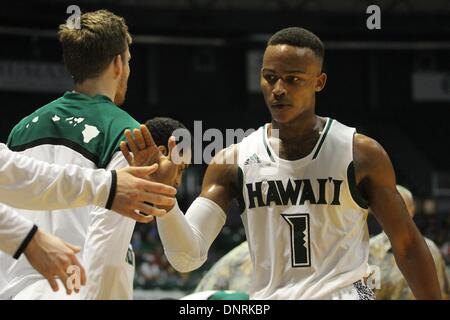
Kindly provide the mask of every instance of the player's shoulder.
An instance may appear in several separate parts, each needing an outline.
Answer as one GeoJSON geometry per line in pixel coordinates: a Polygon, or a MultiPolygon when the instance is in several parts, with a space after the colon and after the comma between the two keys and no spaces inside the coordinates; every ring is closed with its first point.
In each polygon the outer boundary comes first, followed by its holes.
{"type": "Polygon", "coordinates": [[[139,122],[137,121],[127,113],[124,111],[120,112],[117,112],[115,117],[110,115],[107,117],[102,119],[104,131],[107,139],[110,140],[116,140],[117,137],[123,138],[123,134],[126,128],[132,130],[140,126],[139,122]]]}
{"type": "MultiPolygon", "coordinates": [[[[97,98],[90,97],[80,94],[72,92],[66,92],[60,97],[55,99],[41,107],[22,119],[14,128],[13,131],[27,128],[35,123],[39,123],[39,128],[45,128],[51,126],[60,127],[66,125],[81,126],[86,122],[102,131],[104,122],[103,120],[111,114],[110,110],[105,109],[101,110],[96,102],[97,98]]],[[[107,103],[106,98],[103,102],[107,103]]]]}
{"type": "Polygon", "coordinates": [[[107,166],[107,165],[115,154],[119,151],[120,142],[125,140],[124,133],[125,130],[128,129],[132,130],[140,126],[139,122],[137,121],[130,115],[124,110],[117,106],[113,104],[109,110],[107,115],[101,116],[102,122],[102,126],[104,134],[104,144],[100,161],[101,167],[107,166]]]}
{"type": "Polygon", "coordinates": [[[136,120],[125,111],[118,106],[107,96],[99,94],[94,96],[90,96],[76,92],[67,92],[61,97],[53,101],[43,108],[55,112],[60,112],[67,116],[81,117],[95,124],[101,131],[106,132],[109,130],[115,131],[117,128],[136,127],[139,125],[136,120]]]}
{"type": "Polygon", "coordinates": [[[125,129],[137,128],[140,124],[126,112],[117,106],[106,96],[98,95],[91,97],[83,94],[72,92],[66,92],[63,96],[38,109],[20,121],[13,129],[8,139],[8,145],[19,148],[23,146],[34,146],[44,143],[63,144],[77,151],[83,150],[82,154],[90,154],[98,167],[105,167],[111,160],[115,153],[119,151],[119,145],[125,129]]]}
{"type": "Polygon", "coordinates": [[[239,176],[238,155],[238,144],[234,144],[218,152],[213,158],[209,164],[203,181],[205,185],[210,185],[214,184],[226,186],[232,188],[226,190],[230,190],[234,191],[239,190],[240,180],[239,176]]]}
{"type": "MultiPolygon", "coordinates": [[[[87,97],[81,94],[72,98],[73,99],[82,103],[83,107],[80,108],[80,113],[98,125],[98,129],[104,134],[105,144],[116,143],[118,138],[122,138],[124,130],[138,128],[139,124],[130,114],[117,105],[108,97],[101,95],[97,95],[94,97],[87,97]]],[[[77,106],[73,102],[72,105],[77,106]]]]}
{"type": "Polygon", "coordinates": [[[353,159],[356,177],[358,182],[366,178],[387,179],[394,174],[392,162],[384,148],[374,139],[362,134],[355,134],[353,142],[353,159]]]}
{"type": "Polygon", "coordinates": [[[387,158],[387,154],[385,150],[379,142],[372,138],[360,133],[355,133],[353,140],[354,158],[361,163],[366,163],[366,162],[370,163],[377,159],[381,160],[387,158]]]}
{"type": "Polygon", "coordinates": [[[140,124],[140,123],[124,110],[116,106],[114,110],[115,111],[111,113],[110,120],[111,126],[111,130],[115,131],[119,130],[121,133],[126,129],[130,129],[139,128],[140,124]]]}
{"type": "Polygon", "coordinates": [[[61,127],[61,124],[68,125],[70,121],[74,119],[74,116],[70,119],[61,107],[63,104],[61,101],[63,97],[60,97],[39,108],[23,118],[14,126],[9,135],[8,140],[8,147],[16,147],[20,145],[39,144],[35,141],[40,141],[46,138],[51,139],[59,135],[63,134],[62,139],[72,135],[70,130],[59,130],[54,128],[61,127]]]}
{"type": "Polygon", "coordinates": [[[120,107],[111,101],[107,96],[98,95],[94,97],[93,96],[91,105],[89,107],[83,108],[83,111],[90,117],[98,119],[105,131],[109,130],[114,132],[123,128],[137,128],[139,124],[130,114],[120,107]]]}
{"type": "Polygon", "coordinates": [[[210,164],[215,165],[237,165],[238,161],[239,151],[240,145],[239,143],[237,144],[233,144],[219,151],[213,158],[210,164]]]}
{"type": "Polygon", "coordinates": [[[355,133],[354,138],[354,144],[359,147],[372,149],[377,148],[382,146],[374,139],[366,135],[359,133],[355,133]]]}

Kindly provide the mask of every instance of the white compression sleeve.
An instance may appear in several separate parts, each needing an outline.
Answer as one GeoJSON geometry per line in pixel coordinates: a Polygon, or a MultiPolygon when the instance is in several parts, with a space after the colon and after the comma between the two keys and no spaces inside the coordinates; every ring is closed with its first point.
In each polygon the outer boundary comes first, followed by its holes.
{"type": "Polygon", "coordinates": [[[22,251],[25,250],[24,241],[29,235],[33,228],[33,222],[23,217],[12,208],[6,206],[0,203],[0,251],[3,251],[17,259],[22,251]],[[23,250],[18,250],[21,248],[23,250]]]}
{"type": "Polygon", "coordinates": [[[4,144],[0,144],[0,201],[13,207],[34,210],[40,209],[53,210],[72,207],[82,207],[92,204],[103,206],[110,205],[115,194],[111,194],[113,179],[114,174],[100,169],[96,170],[84,168],[74,165],[61,166],[40,161],[9,150],[4,144]]]}
{"type": "Polygon", "coordinates": [[[204,197],[199,197],[191,204],[185,216],[177,205],[165,215],[161,218],[157,217],[157,225],[159,234],[162,241],[167,259],[176,270],[180,272],[189,272],[198,268],[206,261],[208,251],[212,243],[218,235],[225,223],[226,219],[226,215],[222,208],[214,202],[204,197]]]}

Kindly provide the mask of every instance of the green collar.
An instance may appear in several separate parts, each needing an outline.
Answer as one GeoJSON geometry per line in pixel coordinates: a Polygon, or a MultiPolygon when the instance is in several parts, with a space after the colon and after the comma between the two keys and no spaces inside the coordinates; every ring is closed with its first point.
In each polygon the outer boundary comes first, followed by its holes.
{"type": "Polygon", "coordinates": [[[71,91],[73,92],[68,91],[64,93],[63,97],[67,99],[83,101],[89,102],[87,101],[98,102],[107,102],[112,103],[112,100],[108,97],[104,95],[100,95],[100,94],[93,96],[89,96],[85,94],[77,92],[71,91]]]}

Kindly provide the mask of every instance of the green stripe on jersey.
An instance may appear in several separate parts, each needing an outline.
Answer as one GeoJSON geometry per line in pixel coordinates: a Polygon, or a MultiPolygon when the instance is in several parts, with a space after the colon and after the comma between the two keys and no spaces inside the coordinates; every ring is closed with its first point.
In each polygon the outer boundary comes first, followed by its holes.
{"type": "Polygon", "coordinates": [[[319,153],[320,150],[330,128],[333,121],[333,119],[329,118],[327,121],[325,129],[318,146],[314,154],[312,159],[315,159],[319,153]]]}
{"type": "Polygon", "coordinates": [[[114,104],[108,97],[101,95],[90,97],[81,93],[67,92],[61,97],[53,101],[24,118],[14,127],[9,136],[7,144],[11,150],[22,151],[39,145],[46,144],[64,145],[78,152],[96,164],[100,168],[105,168],[110,161],[114,153],[119,150],[119,144],[123,137],[123,133],[125,129],[139,128],[139,123],[126,112],[114,104]]]}

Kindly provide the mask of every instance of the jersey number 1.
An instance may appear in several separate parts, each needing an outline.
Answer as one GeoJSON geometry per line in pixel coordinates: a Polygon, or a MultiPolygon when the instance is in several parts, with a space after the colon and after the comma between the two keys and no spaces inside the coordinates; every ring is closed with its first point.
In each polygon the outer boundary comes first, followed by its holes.
{"type": "Polygon", "coordinates": [[[310,233],[309,214],[282,214],[282,216],[289,225],[290,226],[291,242],[291,255],[292,267],[307,267],[311,266],[310,241],[310,233]]]}

